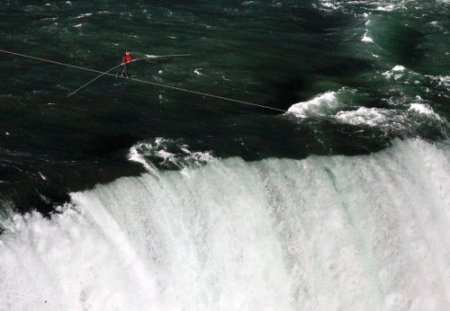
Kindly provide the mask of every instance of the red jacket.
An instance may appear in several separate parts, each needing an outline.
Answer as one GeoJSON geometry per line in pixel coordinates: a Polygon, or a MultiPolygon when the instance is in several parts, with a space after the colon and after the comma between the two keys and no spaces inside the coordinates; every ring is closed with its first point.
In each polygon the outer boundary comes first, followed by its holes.
{"type": "Polygon", "coordinates": [[[127,52],[127,54],[126,52],[123,58],[123,63],[125,64],[129,64],[133,61],[133,57],[132,57],[131,53],[127,52]]]}

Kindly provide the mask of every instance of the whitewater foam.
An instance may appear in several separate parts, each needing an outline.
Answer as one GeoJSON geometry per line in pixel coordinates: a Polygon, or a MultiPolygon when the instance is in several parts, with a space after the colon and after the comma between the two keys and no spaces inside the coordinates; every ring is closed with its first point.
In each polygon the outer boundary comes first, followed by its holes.
{"type": "Polygon", "coordinates": [[[391,79],[398,80],[403,77],[404,73],[405,73],[406,69],[404,66],[400,65],[395,65],[392,69],[384,72],[383,75],[384,77],[385,75],[386,79],[391,79]]]}
{"type": "Polygon", "coordinates": [[[431,106],[421,103],[412,103],[408,109],[408,111],[423,115],[428,117],[433,118],[440,121],[442,120],[440,116],[436,113],[434,111],[431,106]]]}
{"type": "Polygon", "coordinates": [[[162,137],[157,137],[155,139],[138,143],[131,147],[128,154],[128,160],[142,164],[147,171],[154,172],[157,167],[170,168],[170,169],[194,166],[199,166],[210,162],[215,159],[211,151],[191,151],[189,146],[180,140],[167,139],[162,137]]]}
{"type": "Polygon", "coordinates": [[[427,76],[429,77],[435,81],[437,81],[439,85],[445,87],[450,88],[450,76],[427,76]]]}
{"type": "Polygon", "coordinates": [[[398,7],[394,4],[387,4],[383,6],[379,6],[375,9],[378,11],[391,12],[393,11],[398,7]]]}
{"type": "Polygon", "coordinates": [[[433,110],[431,106],[427,104],[418,96],[415,101],[410,104],[406,110],[395,109],[359,107],[359,108],[355,110],[341,111],[336,114],[335,118],[338,122],[358,126],[363,126],[376,127],[383,130],[392,132],[392,131],[401,133],[403,131],[417,128],[422,125],[425,117],[429,121],[438,123],[442,125],[447,122],[442,117],[433,110]]]}
{"type": "Polygon", "coordinates": [[[341,105],[337,98],[337,92],[331,91],[319,95],[310,100],[304,102],[300,102],[293,105],[287,110],[286,114],[291,114],[296,116],[300,118],[315,117],[324,116],[337,109],[341,105]]]}
{"type": "Polygon", "coordinates": [[[336,114],[336,118],[339,122],[354,125],[366,125],[372,127],[389,127],[395,124],[403,123],[403,117],[399,115],[396,111],[388,109],[360,107],[356,110],[348,111],[341,111],[336,114]]]}
{"type": "MultiPolygon", "coordinates": [[[[330,11],[337,10],[341,8],[341,5],[339,1],[329,0],[320,0],[318,9],[319,8],[322,10],[330,11]]],[[[313,6],[315,6],[314,4],[313,6]]]]}
{"type": "Polygon", "coordinates": [[[370,37],[369,32],[369,27],[371,23],[370,19],[369,18],[369,14],[365,13],[363,16],[367,19],[365,23],[365,30],[363,35],[361,39],[362,42],[367,43],[374,43],[374,41],[372,37],[370,37]]]}
{"type": "MultiPolygon", "coordinates": [[[[386,1],[372,0],[354,0],[350,1],[346,0],[319,0],[320,8],[324,10],[347,10],[351,11],[355,8],[363,8],[368,11],[388,13],[396,11],[405,7],[405,1],[394,1],[390,0],[386,1]]],[[[442,1],[448,1],[446,0],[439,0],[442,1]]]]}
{"type": "Polygon", "coordinates": [[[374,43],[374,41],[369,35],[368,30],[366,30],[361,39],[362,42],[367,43],[374,43]]]}
{"type": "Polygon", "coordinates": [[[88,17],[90,17],[94,14],[89,12],[87,13],[81,14],[73,18],[74,19],[82,19],[88,17]]]}
{"type": "Polygon", "coordinates": [[[252,163],[246,163],[238,159],[215,161],[199,168],[191,168],[188,177],[177,171],[158,172],[158,176],[145,175],[140,177],[124,178],[89,191],[72,194],[72,203],[48,220],[37,214],[12,217],[0,239],[0,310],[231,310],[390,310],[394,311],[413,310],[441,311],[450,308],[450,183],[450,151],[448,146],[431,144],[418,140],[396,141],[391,149],[370,156],[346,157],[312,157],[300,161],[275,159],[252,163]]]}
{"type": "Polygon", "coordinates": [[[157,169],[150,163],[149,165],[145,159],[145,158],[142,153],[141,154],[138,150],[139,145],[137,146],[132,146],[129,151],[128,156],[128,160],[131,161],[138,163],[139,163],[149,172],[153,172],[157,169]]]}

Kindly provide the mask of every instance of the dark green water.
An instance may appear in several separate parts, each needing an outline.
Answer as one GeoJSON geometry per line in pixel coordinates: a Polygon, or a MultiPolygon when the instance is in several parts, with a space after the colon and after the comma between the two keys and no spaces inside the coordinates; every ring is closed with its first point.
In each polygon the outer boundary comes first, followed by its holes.
{"type": "Polygon", "coordinates": [[[70,98],[66,95],[96,76],[92,73],[0,53],[0,310],[121,310],[328,311],[332,310],[395,311],[441,311],[450,309],[450,149],[448,140],[450,111],[450,2],[444,0],[176,1],[1,1],[0,6],[0,49],[101,70],[118,65],[126,48],[136,56],[191,53],[190,57],[149,59],[130,65],[131,77],[272,107],[284,113],[155,87],[134,81],[105,76],[70,98]]]}
{"type": "Polygon", "coordinates": [[[118,64],[125,47],[138,54],[160,55],[190,53],[192,57],[133,64],[130,69],[134,77],[235,98],[287,110],[293,104],[319,98],[307,111],[296,114],[279,115],[263,110],[105,77],[70,99],[66,94],[92,78],[92,74],[6,55],[0,57],[1,129],[0,143],[1,177],[1,196],[21,210],[36,208],[47,211],[57,202],[64,200],[66,191],[81,189],[125,175],[138,173],[142,169],[127,160],[128,149],[140,140],[150,143],[157,137],[174,140],[196,151],[211,151],[217,157],[239,156],[249,161],[272,157],[303,158],[311,154],[357,154],[373,152],[389,146],[393,138],[420,137],[431,140],[440,140],[448,134],[446,118],[449,114],[449,72],[450,68],[448,4],[444,2],[382,2],[362,1],[357,3],[308,1],[183,1],[167,3],[160,1],[53,1],[5,1],[0,6],[1,48],[103,70],[118,64]],[[328,94],[329,102],[321,103],[320,94],[328,94]],[[391,71],[396,65],[403,66],[399,72],[391,71]],[[372,39],[362,41],[365,34],[372,39]]]}

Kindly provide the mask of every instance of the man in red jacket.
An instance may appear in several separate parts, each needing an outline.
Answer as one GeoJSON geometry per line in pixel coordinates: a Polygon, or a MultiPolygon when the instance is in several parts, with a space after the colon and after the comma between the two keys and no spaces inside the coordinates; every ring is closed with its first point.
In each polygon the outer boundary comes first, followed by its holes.
{"type": "Polygon", "coordinates": [[[122,63],[123,67],[120,76],[123,77],[127,78],[129,77],[128,66],[130,64],[133,62],[133,57],[129,51],[127,49],[123,57],[122,63]]]}

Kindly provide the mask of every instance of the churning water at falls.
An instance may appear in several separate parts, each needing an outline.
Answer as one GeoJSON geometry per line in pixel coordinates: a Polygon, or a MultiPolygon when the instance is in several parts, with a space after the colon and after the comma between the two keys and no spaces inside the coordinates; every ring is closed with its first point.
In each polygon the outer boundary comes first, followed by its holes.
{"type": "Polygon", "coordinates": [[[154,171],[138,177],[125,177],[107,185],[99,185],[92,190],[71,194],[72,203],[64,206],[49,220],[36,213],[15,217],[2,223],[7,230],[0,238],[0,291],[1,310],[378,310],[447,310],[450,303],[450,148],[443,144],[431,144],[417,139],[394,143],[392,148],[367,156],[310,157],[303,160],[268,159],[249,164],[237,158],[214,160],[201,168],[186,168],[179,171],[154,171]]]}
{"type": "Polygon", "coordinates": [[[0,2],[0,49],[102,70],[116,66],[126,48],[135,56],[188,54],[192,56],[165,60],[153,58],[129,66],[131,76],[138,79],[269,106],[285,114],[159,88],[104,76],[68,99],[67,94],[96,77],[90,73],[0,53],[0,279],[0,311],[142,311],[222,311],[264,310],[271,311],[450,311],[450,146],[450,0],[340,0],[170,1],[12,0],[0,2]]]}

